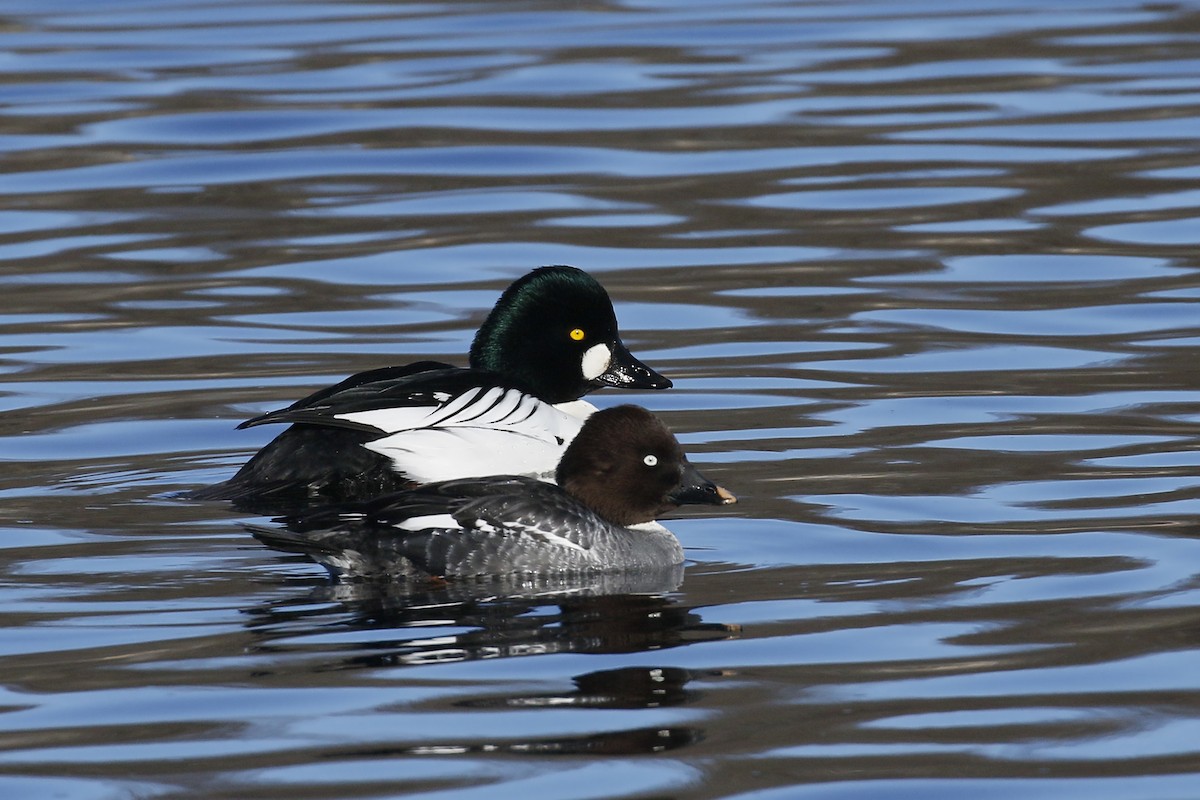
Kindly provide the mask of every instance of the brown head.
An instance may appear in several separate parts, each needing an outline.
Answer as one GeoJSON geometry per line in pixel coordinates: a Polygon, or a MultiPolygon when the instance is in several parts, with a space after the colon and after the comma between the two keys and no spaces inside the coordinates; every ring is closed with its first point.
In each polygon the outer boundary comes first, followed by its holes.
{"type": "Polygon", "coordinates": [[[695,503],[721,505],[737,502],[735,497],[703,476],[689,463],[678,442],[662,421],[645,409],[634,405],[623,405],[593,413],[567,449],[559,463],[556,478],[560,486],[608,521],[624,527],[650,521],[682,504],[695,503]]]}

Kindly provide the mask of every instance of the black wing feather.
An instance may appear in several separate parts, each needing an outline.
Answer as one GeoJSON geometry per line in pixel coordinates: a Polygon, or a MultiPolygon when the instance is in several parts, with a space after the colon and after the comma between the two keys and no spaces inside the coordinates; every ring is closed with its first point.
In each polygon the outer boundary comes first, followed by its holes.
{"type": "Polygon", "coordinates": [[[334,386],[315,393],[285,408],[272,411],[245,421],[237,427],[245,428],[266,424],[299,422],[362,429],[371,427],[335,419],[336,415],[390,408],[441,404],[436,395],[457,396],[473,388],[516,388],[493,373],[449,366],[438,362],[425,361],[403,367],[389,367],[357,374],[334,386]]]}
{"type": "Polygon", "coordinates": [[[328,553],[354,551],[362,561],[354,569],[361,574],[385,574],[393,563],[412,565],[429,575],[454,575],[553,570],[557,554],[563,568],[582,558],[605,524],[597,515],[555,485],[522,476],[497,476],[480,479],[462,479],[430,484],[363,503],[344,504],[277,520],[286,524],[289,533],[273,537],[254,530],[255,535],[270,546],[294,552],[305,552],[328,565],[328,553]],[[398,526],[418,517],[450,515],[462,528],[438,527],[413,531],[398,526]],[[563,545],[564,537],[578,547],[563,545]]]}

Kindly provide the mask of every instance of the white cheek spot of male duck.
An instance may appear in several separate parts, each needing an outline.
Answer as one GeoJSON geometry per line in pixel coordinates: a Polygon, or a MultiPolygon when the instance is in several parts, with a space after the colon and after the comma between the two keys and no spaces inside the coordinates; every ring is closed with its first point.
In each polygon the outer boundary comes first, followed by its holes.
{"type": "Polygon", "coordinates": [[[601,343],[592,346],[584,352],[581,363],[583,377],[588,380],[594,380],[607,371],[612,361],[612,352],[608,345],[601,343]]]}

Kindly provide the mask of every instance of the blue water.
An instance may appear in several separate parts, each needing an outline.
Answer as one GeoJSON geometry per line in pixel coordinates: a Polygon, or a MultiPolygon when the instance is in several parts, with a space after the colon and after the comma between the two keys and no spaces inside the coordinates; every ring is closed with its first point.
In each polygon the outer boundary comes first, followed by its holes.
{"type": "Polygon", "coordinates": [[[1189,800],[1200,794],[1199,408],[1196,365],[1200,336],[1200,3],[521,3],[9,2],[0,11],[0,797],[24,798],[681,798],[1062,798],[1189,800]],[[462,364],[474,330],[505,285],[532,267],[557,262],[586,268],[610,290],[630,349],[676,383],[669,393],[596,393],[596,404],[644,403],[672,425],[697,465],[742,498],[736,507],[684,511],[668,522],[690,556],[682,582],[609,577],[575,585],[361,589],[331,585],[316,565],[262,548],[226,504],[181,502],[176,493],[226,478],[276,431],[235,425],[359,370],[431,357],[462,364]]]}

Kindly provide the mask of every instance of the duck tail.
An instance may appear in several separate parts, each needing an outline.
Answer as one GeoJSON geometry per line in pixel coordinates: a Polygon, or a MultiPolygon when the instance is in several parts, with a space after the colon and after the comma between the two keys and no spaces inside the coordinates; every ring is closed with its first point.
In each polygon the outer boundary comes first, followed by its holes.
{"type": "Polygon", "coordinates": [[[314,539],[301,533],[297,533],[282,527],[275,527],[247,523],[243,523],[243,527],[257,540],[268,547],[282,551],[302,554],[311,556],[317,554],[331,554],[337,552],[335,548],[325,545],[322,541],[314,539]]]}

